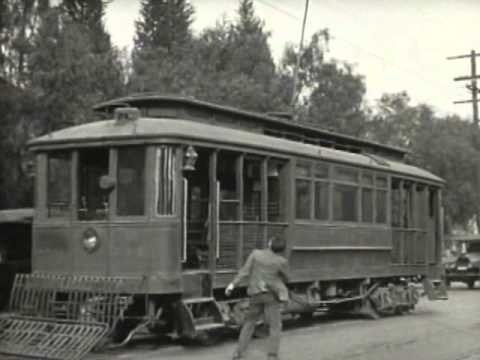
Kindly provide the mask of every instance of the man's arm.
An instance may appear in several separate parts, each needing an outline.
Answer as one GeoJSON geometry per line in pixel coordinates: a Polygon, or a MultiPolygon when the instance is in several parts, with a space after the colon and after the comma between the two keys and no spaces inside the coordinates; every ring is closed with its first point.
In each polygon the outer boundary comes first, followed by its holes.
{"type": "Polygon", "coordinates": [[[290,280],[290,276],[288,262],[285,258],[282,262],[279,272],[282,279],[285,283],[288,283],[290,280]]]}
{"type": "Polygon", "coordinates": [[[231,283],[235,286],[236,286],[246,278],[250,275],[252,266],[253,265],[254,253],[256,251],[252,251],[248,257],[245,263],[231,283]]]}
{"type": "Polygon", "coordinates": [[[235,287],[243,280],[250,275],[254,257],[254,251],[252,251],[244,265],[239,271],[237,275],[234,279],[227,287],[225,290],[225,295],[229,296],[235,287]]]}

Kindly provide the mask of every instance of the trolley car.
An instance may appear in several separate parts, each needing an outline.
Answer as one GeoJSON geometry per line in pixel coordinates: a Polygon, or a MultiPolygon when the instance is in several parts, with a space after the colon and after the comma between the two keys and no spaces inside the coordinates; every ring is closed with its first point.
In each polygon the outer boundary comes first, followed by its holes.
{"type": "Polygon", "coordinates": [[[31,275],[17,275],[10,302],[10,316],[0,320],[0,352],[32,355],[54,359],[79,358],[104,337],[126,342],[141,327],[154,332],[194,338],[218,328],[240,325],[248,302],[244,288],[237,289],[231,298],[223,296],[225,288],[250,252],[265,245],[270,236],[280,236],[286,238],[292,280],[289,286],[292,298],[285,308],[286,313],[310,314],[318,310],[362,313],[372,317],[412,310],[419,299],[414,281],[423,281],[431,298],[443,297],[441,253],[442,235],[442,179],[422,169],[408,165],[403,160],[404,150],[303,125],[285,118],[280,114],[259,114],[185,98],[143,94],[113,100],[96,106],[95,110],[106,119],[63,129],[33,140],[28,144],[36,159],[36,192],[31,275]]]}

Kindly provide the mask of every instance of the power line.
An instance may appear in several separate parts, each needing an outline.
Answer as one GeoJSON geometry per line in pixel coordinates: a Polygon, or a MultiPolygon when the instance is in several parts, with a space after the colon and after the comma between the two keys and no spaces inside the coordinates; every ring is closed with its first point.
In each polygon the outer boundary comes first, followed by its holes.
{"type": "Polygon", "coordinates": [[[282,13],[287,16],[292,18],[298,21],[301,21],[301,19],[288,11],[274,5],[268,1],[266,0],[256,0],[264,5],[271,8],[277,11],[282,13]]]}
{"type": "MultiPolygon", "coordinates": [[[[413,77],[414,76],[423,80],[427,83],[430,84],[433,89],[440,94],[438,87],[439,85],[446,88],[446,84],[441,83],[433,84],[432,80],[426,78],[418,72],[418,71],[401,66],[390,60],[370,50],[368,50],[350,40],[334,35],[336,36],[331,37],[332,39],[336,38],[361,51],[368,55],[377,59],[388,65],[397,69],[413,77]]],[[[300,19],[289,11],[279,7],[272,4],[268,1],[264,0],[257,0],[265,5],[294,19],[300,22],[300,19]]]]}

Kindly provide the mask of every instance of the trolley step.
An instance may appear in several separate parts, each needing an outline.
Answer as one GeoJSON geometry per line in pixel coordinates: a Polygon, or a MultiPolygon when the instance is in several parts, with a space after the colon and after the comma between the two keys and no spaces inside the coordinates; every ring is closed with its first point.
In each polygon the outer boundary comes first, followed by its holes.
{"type": "Polygon", "coordinates": [[[427,295],[429,300],[448,300],[448,297],[446,285],[443,279],[424,279],[423,283],[425,291],[427,295]]]}
{"type": "Polygon", "coordinates": [[[214,298],[210,297],[199,297],[197,298],[182,299],[177,305],[178,316],[180,320],[178,329],[177,330],[180,336],[191,338],[195,338],[199,333],[225,327],[224,321],[218,305],[214,298]]]}

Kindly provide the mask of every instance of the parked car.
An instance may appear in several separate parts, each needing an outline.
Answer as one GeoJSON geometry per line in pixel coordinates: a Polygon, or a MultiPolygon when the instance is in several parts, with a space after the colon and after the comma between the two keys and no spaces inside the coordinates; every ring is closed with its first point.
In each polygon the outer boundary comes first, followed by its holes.
{"type": "Polygon", "coordinates": [[[452,282],[463,282],[471,289],[475,287],[475,282],[480,279],[480,235],[465,235],[463,236],[457,236],[452,238],[452,247],[457,256],[454,257],[445,262],[446,281],[448,286],[452,282]]]}

